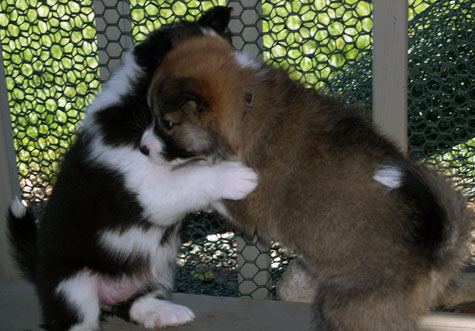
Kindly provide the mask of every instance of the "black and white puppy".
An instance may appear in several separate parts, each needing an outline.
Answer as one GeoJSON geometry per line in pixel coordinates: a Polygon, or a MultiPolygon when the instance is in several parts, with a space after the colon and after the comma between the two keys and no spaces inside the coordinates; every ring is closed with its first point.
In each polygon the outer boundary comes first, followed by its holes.
{"type": "Polygon", "coordinates": [[[210,164],[204,161],[186,162],[192,156],[167,142],[159,128],[154,125],[153,115],[147,105],[147,89],[152,75],[166,53],[184,35],[207,33],[212,29],[221,34],[226,26],[213,18],[222,8],[215,8],[196,23],[184,23],[159,30],[126,54],[122,65],[89,108],[82,128],[78,133],[76,141],[66,155],[51,196],[47,203],[37,229],[31,213],[18,201],[13,203],[9,213],[10,238],[16,259],[26,276],[35,283],[42,309],[45,329],[53,331],[90,331],[99,329],[100,315],[105,312],[117,313],[148,328],[174,326],[190,322],[195,317],[189,308],[165,301],[173,286],[176,253],[180,243],[179,232],[180,222],[186,213],[222,199],[242,199],[257,186],[257,175],[239,163],[226,161],[210,164]]]}

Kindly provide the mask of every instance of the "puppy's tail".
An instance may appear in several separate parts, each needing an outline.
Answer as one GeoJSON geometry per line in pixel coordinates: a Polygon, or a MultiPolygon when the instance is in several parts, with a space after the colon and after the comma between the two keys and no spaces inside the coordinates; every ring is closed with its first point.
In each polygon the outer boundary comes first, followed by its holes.
{"type": "Polygon", "coordinates": [[[438,204],[445,215],[445,222],[443,222],[441,240],[437,248],[434,253],[433,258],[435,267],[447,271],[454,270],[453,272],[459,271],[468,260],[468,244],[470,236],[470,232],[474,229],[474,214],[472,210],[468,208],[467,200],[461,193],[456,191],[451,183],[431,169],[422,166],[416,167],[416,171],[421,178],[422,177],[435,197],[438,204]]]}
{"type": "Polygon", "coordinates": [[[402,164],[403,173],[402,182],[399,188],[408,202],[416,211],[413,215],[412,231],[414,232],[414,241],[416,246],[422,249],[429,262],[431,273],[435,283],[442,287],[468,262],[468,241],[474,225],[473,212],[468,208],[466,199],[453,186],[449,181],[434,170],[419,164],[402,164]]]}
{"type": "Polygon", "coordinates": [[[12,255],[24,277],[31,281],[35,281],[37,258],[37,228],[34,216],[30,210],[28,210],[16,197],[12,202],[7,214],[7,225],[9,242],[12,249],[12,255]]]}

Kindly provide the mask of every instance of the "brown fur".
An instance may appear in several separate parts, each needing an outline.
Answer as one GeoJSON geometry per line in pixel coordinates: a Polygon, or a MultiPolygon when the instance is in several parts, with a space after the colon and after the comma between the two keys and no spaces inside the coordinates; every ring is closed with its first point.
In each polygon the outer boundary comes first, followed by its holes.
{"type": "Polygon", "coordinates": [[[151,104],[163,123],[173,122],[168,134],[179,146],[195,153],[242,161],[259,173],[259,184],[256,190],[243,201],[226,201],[218,208],[250,235],[257,234],[263,241],[276,240],[294,249],[303,256],[318,285],[315,307],[315,319],[319,330],[416,330],[415,319],[435,298],[448,281],[460,268],[466,257],[466,243],[471,215],[466,208],[464,199],[444,180],[427,168],[412,163],[403,156],[394,145],[361,118],[352,107],[308,89],[289,79],[284,72],[259,64],[243,67],[235,60],[233,47],[223,38],[200,35],[184,42],[169,53],[156,74],[150,90],[151,104]],[[372,177],[384,164],[394,167],[411,180],[392,190],[372,177]],[[252,93],[256,96],[252,105],[245,105],[252,93]]]}

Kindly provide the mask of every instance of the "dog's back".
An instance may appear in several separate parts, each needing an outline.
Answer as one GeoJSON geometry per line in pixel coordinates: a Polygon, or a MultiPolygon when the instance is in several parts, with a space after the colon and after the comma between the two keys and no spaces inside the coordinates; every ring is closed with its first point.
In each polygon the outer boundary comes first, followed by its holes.
{"type": "Polygon", "coordinates": [[[282,117],[277,126],[268,129],[273,140],[267,140],[265,148],[256,149],[247,156],[250,163],[255,162],[261,176],[260,185],[252,196],[244,202],[231,202],[232,210],[243,209],[232,216],[256,228],[257,232],[294,248],[303,256],[315,276],[317,287],[315,303],[316,323],[323,330],[415,330],[417,317],[431,305],[450,279],[461,269],[467,258],[467,242],[472,216],[466,205],[466,201],[444,178],[427,167],[408,160],[385,138],[355,113],[355,110],[327,97],[301,90],[302,99],[297,93],[276,95],[273,100],[292,100],[292,104],[279,109],[279,104],[273,109],[282,117]]]}
{"type": "MultiPolygon", "coordinates": [[[[294,248],[301,254],[314,274],[317,285],[315,308],[317,325],[323,330],[414,330],[417,317],[431,305],[450,279],[461,269],[467,258],[467,242],[473,218],[464,198],[440,175],[431,169],[407,159],[383,136],[357,114],[355,109],[317,93],[296,89],[303,95],[282,92],[271,100],[286,100],[272,110],[282,117],[277,125],[262,135],[272,135],[272,140],[267,140],[265,148],[257,148],[247,156],[250,163],[254,162],[261,175],[260,185],[252,196],[244,202],[231,202],[232,210],[241,209],[231,216],[257,228],[257,232],[294,248]]],[[[263,123],[273,123],[271,118],[263,123]]],[[[289,85],[296,84],[286,80],[289,85]]],[[[268,116],[274,116],[270,110],[268,116]]]]}

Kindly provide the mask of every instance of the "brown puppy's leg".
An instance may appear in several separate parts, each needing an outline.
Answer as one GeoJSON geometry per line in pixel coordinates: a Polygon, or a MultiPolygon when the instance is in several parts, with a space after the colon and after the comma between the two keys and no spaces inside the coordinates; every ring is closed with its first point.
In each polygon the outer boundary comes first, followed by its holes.
{"type": "Polygon", "coordinates": [[[416,331],[416,327],[415,320],[420,310],[415,309],[410,299],[404,295],[404,291],[400,291],[390,287],[386,288],[379,286],[381,284],[352,284],[343,280],[337,281],[333,280],[320,282],[317,292],[315,303],[315,314],[316,330],[323,331],[416,331]]]}

